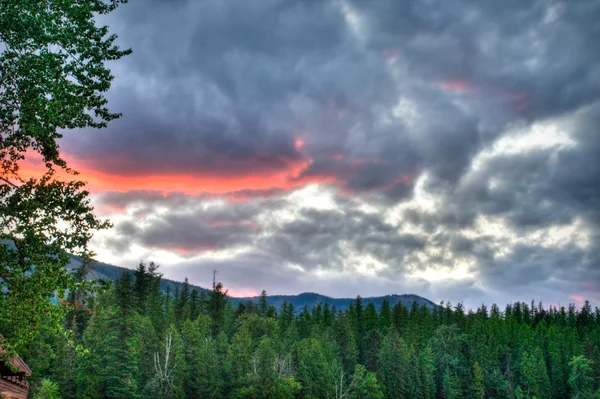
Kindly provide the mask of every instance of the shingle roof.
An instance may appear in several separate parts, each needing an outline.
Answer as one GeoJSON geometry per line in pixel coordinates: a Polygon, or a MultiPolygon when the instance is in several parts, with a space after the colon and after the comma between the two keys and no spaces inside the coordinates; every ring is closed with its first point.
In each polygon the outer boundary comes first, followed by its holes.
{"type": "MultiPolygon", "coordinates": [[[[27,376],[31,376],[32,372],[31,371],[24,361],[17,355],[14,356],[10,358],[9,357],[9,361],[13,367],[18,369],[18,373],[27,376]]],[[[0,355],[4,353],[5,353],[5,349],[1,346],[0,347],[0,355]]],[[[4,339],[4,338],[0,333],[0,340],[4,339]]]]}

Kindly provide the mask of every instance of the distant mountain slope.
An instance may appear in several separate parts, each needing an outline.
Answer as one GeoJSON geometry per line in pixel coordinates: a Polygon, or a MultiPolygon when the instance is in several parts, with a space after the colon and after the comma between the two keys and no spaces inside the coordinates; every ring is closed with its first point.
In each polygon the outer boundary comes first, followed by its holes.
{"type": "MultiPolygon", "coordinates": [[[[268,302],[278,310],[284,302],[292,303],[297,310],[301,309],[306,305],[310,309],[320,303],[334,305],[337,310],[347,310],[351,303],[357,298],[335,298],[315,293],[303,293],[296,295],[276,295],[268,296],[268,302]]],[[[378,310],[384,299],[388,300],[391,307],[400,302],[409,309],[415,300],[420,308],[423,304],[432,310],[437,305],[431,301],[418,295],[411,294],[393,295],[363,298],[363,305],[373,303],[378,310]]],[[[93,262],[93,270],[87,278],[92,279],[115,280],[119,279],[124,271],[133,271],[129,269],[100,262],[93,262]]],[[[163,278],[161,282],[161,289],[165,292],[168,286],[173,293],[178,286],[180,290],[184,283],[163,278]]],[[[259,297],[233,298],[229,298],[235,306],[241,302],[250,301],[257,302],[259,297]]],[[[72,261],[67,267],[69,270],[73,270],[81,265],[82,259],[71,255],[72,261]]],[[[209,293],[209,289],[197,286],[190,285],[191,289],[196,289],[200,292],[204,291],[209,293]]]]}
{"type": "MultiPolygon", "coordinates": [[[[100,262],[94,261],[93,264],[93,269],[86,278],[91,279],[100,279],[109,281],[113,281],[119,279],[125,270],[133,273],[133,270],[100,262]]],[[[168,286],[171,292],[174,292],[177,287],[181,289],[183,285],[183,282],[176,281],[163,278],[161,281],[161,290],[165,293],[168,286]]],[[[83,260],[77,256],[71,255],[71,263],[67,266],[68,270],[73,270],[80,266],[83,260]]],[[[191,289],[197,289],[199,293],[203,291],[208,292],[211,290],[201,287],[189,284],[191,289]]]]}
{"type": "MultiPolygon", "coordinates": [[[[276,295],[268,296],[268,302],[278,310],[285,301],[292,303],[297,310],[302,308],[306,303],[309,309],[321,303],[324,304],[335,305],[336,310],[347,310],[351,304],[357,298],[334,298],[315,293],[303,293],[296,295],[276,295]]],[[[418,295],[410,294],[397,295],[389,295],[377,297],[368,297],[362,298],[363,305],[373,303],[378,310],[384,299],[388,300],[391,306],[401,303],[410,309],[415,300],[418,306],[426,305],[429,309],[433,309],[437,305],[431,301],[418,295]]],[[[258,297],[249,297],[245,298],[235,298],[239,301],[244,301],[251,300],[254,302],[258,301],[258,297]]]]}

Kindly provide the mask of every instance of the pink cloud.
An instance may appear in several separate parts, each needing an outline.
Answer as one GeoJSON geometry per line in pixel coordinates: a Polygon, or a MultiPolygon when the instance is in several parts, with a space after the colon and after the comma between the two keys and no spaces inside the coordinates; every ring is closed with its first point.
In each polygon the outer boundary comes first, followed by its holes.
{"type": "Polygon", "coordinates": [[[581,295],[576,295],[572,294],[568,296],[571,299],[575,302],[578,307],[582,307],[585,303],[585,298],[581,295]]]}
{"type": "Polygon", "coordinates": [[[228,289],[228,295],[231,297],[252,297],[260,295],[260,292],[259,292],[255,289],[251,287],[234,287],[228,289]]]}
{"type": "Polygon", "coordinates": [[[381,187],[382,189],[387,190],[391,189],[399,184],[401,184],[407,187],[411,186],[413,182],[413,178],[411,174],[409,173],[408,173],[393,179],[393,180],[386,184],[381,187]]]}
{"type": "Polygon", "coordinates": [[[442,89],[446,91],[463,92],[471,91],[469,83],[464,79],[454,79],[440,82],[434,82],[433,85],[442,89]]]}
{"type": "Polygon", "coordinates": [[[381,52],[383,56],[388,62],[392,63],[396,61],[399,58],[400,54],[400,50],[398,49],[393,49],[384,48],[381,52]]]}

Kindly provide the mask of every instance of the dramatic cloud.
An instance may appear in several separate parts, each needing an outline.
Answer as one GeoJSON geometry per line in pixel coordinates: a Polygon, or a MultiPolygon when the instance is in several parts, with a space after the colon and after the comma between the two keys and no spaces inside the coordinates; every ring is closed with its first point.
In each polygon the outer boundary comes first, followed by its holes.
{"type": "Polygon", "coordinates": [[[225,283],[237,292],[295,292],[308,290],[346,296],[412,292],[437,300],[465,301],[470,307],[480,302],[540,299],[554,304],[587,299],[600,305],[600,54],[599,3],[595,1],[376,1],[343,0],[286,2],[281,0],[225,1],[155,1],[126,4],[106,21],[119,34],[121,45],[134,47],[134,54],[113,66],[116,78],[109,96],[111,106],[124,115],[103,132],[67,132],[61,148],[89,181],[100,212],[112,218],[116,228],[95,238],[99,259],[131,267],[142,257],[160,260],[167,276],[207,284],[212,268],[218,268],[225,283]]]}

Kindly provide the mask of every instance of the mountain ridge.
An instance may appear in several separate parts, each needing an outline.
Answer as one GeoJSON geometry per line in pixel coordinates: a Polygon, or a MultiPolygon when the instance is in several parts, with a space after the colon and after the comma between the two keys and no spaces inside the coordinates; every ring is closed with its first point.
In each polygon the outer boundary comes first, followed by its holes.
{"type": "MultiPolygon", "coordinates": [[[[337,298],[326,295],[313,292],[303,292],[295,295],[287,294],[267,295],[267,302],[278,310],[285,301],[292,304],[298,310],[306,306],[310,309],[320,303],[335,306],[337,310],[345,310],[349,308],[350,304],[356,300],[356,297],[337,298]]],[[[399,303],[409,308],[416,302],[419,307],[424,305],[431,310],[437,306],[439,306],[430,300],[421,296],[414,294],[389,294],[380,296],[361,297],[364,306],[372,302],[378,310],[384,299],[387,299],[391,307],[399,303]]],[[[92,261],[92,269],[86,278],[91,279],[97,279],[113,281],[121,277],[124,271],[132,272],[134,270],[97,261],[92,261]]],[[[168,288],[173,293],[177,288],[181,289],[183,282],[169,279],[163,277],[161,280],[161,290],[165,292],[168,288]]],[[[257,303],[261,296],[239,297],[235,297],[227,296],[235,307],[240,303],[250,301],[257,303]]],[[[67,267],[68,271],[72,271],[82,264],[82,259],[71,254],[71,262],[67,267]]],[[[195,285],[190,284],[190,289],[197,289],[199,293],[202,292],[209,293],[210,289],[195,285]]]]}

